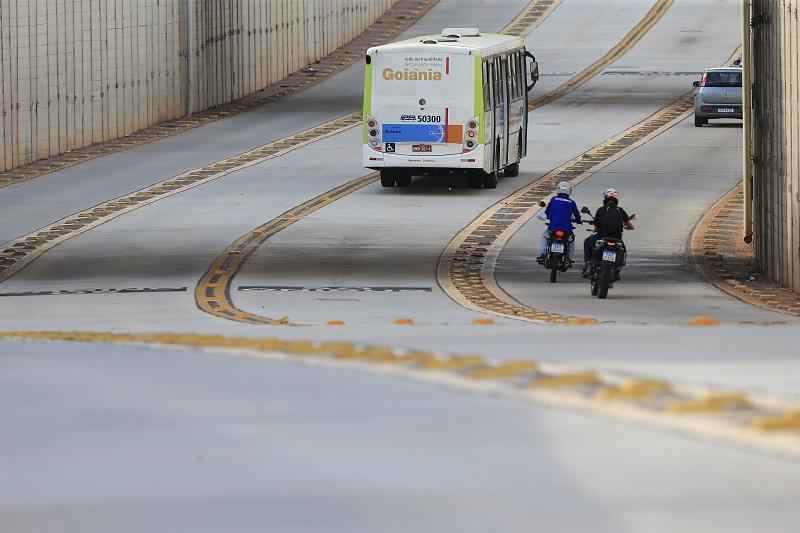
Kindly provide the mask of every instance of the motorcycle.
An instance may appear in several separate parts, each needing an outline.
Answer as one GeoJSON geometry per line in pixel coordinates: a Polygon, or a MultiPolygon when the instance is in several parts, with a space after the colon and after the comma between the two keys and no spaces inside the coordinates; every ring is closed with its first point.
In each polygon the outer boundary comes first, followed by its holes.
{"type": "MultiPolygon", "coordinates": [[[[550,271],[550,283],[556,283],[558,272],[564,273],[572,264],[568,257],[567,250],[570,244],[574,241],[575,237],[574,232],[566,232],[562,230],[557,230],[553,231],[548,231],[547,236],[548,246],[544,258],[536,260],[550,271]]],[[[546,207],[546,203],[540,200],[539,207],[546,207]]]]}
{"type": "MultiPolygon", "coordinates": [[[[611,238],[601,238],[596,241],[592,255],[589,277],[591,285],[591,294],[601,299],[605,299],[614,282],[620,279],[620,271],[626,264],[627,251],[624,243],[621,239],[611,238]]],[[[589,210],[584,207],[582,213],[590,214],[589,210]]],[[[637,215],[633,214],[631,220],[635,219],[637,215]]]]}

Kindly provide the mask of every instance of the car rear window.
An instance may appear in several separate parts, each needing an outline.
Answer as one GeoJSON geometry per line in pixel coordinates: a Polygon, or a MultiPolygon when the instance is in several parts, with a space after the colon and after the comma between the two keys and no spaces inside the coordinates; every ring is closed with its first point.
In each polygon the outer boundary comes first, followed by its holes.
{"type": "Polygon", "coordinates": [[[708,72],[705,86],[710,87],[742,87],[742,76],[741,72],[718,72],[708,72]]]}

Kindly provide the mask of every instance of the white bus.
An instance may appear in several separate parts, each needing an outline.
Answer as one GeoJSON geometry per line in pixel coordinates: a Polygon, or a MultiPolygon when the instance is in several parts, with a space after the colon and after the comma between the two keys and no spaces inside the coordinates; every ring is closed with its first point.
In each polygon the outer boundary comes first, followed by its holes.
{"type": "Polygon", "coordinates": [[[477,28],[445,28],[440,36],[425,36],[371,48],[367,51],[363,112],[363,159],[365,167],[380,170],[383,187],[410,186],[412,175],[456,171],[467,175],[470,187],[495,188],[500,171],[507,176],[518,175],[520,159],[526,155],[528,93],[538,79],[538,66],[533,55],[526,51],[522,37],[482,33],[477,28]]]}

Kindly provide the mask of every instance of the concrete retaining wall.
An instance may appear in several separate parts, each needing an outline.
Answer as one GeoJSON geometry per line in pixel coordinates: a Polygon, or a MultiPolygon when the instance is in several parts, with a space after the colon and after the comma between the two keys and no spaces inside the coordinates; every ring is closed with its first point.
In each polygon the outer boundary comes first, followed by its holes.
{"type": "Polygon", "coordinates": [[[796,291],[800,291],[800,106],[800,27],[798,20],[799,0],[753,0],[752,7],[753,83],[752,87],[753,167],[753,212],[755,252],[759,265],[770,278],[796,291]]]}
{"type": "Polygon", "coordinates": [[[185,115],[188,109],[198,111],[236,99],[279,80],[327,54],[359,35],[397,0],[0,0],[0,144],[0,170],[6,169],[124,135],[156,123],[185,115]]]}

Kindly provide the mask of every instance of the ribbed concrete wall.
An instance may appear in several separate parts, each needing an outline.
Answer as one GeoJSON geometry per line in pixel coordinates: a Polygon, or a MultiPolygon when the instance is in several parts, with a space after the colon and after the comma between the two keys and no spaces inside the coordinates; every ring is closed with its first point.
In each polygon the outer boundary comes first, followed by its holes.
{"type": "Polygon", "coordinates": [[[257,90],[326,55],[358,35],[397,0],[0,0],[0,107],[2,111],[0,165],[3,170],[102,141],[120,137],[155,123],[185,115],[189,101],[195,111],[226,103],[257,90]],[[192,80],[188,76],[189,54],[193,59],[192,80]],[[187,35],[190,29],[194,30],[191,46],[187,35]]]}
{"type": "Polygon", "coordinates": [[[800,106],[800,27],[798,20],[799,0],[754,0],[752,5],[753,83],[752,101],[753,147],[753,206],[755,252],[759,265],[770,278],[796,291],[800,291],[800,106]]]}

